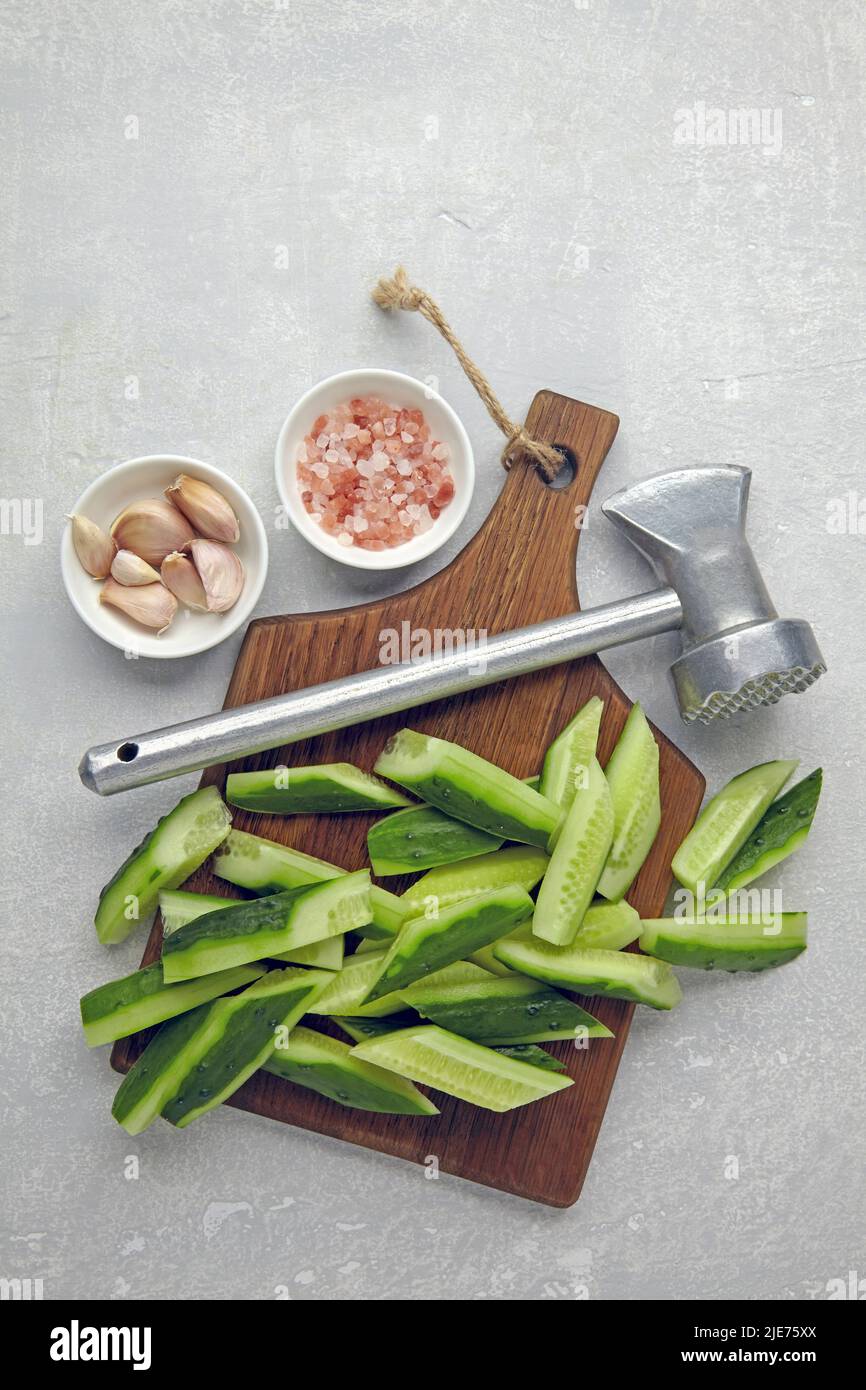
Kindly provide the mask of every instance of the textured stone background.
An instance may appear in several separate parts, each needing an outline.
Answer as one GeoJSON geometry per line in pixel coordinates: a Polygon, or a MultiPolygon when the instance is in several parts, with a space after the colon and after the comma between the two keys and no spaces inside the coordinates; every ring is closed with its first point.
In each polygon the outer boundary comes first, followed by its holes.
{"type": "MultiPolygon", "coordinates": [[[[4,735],[3,1250],[0,1275],[43,1277],[46,1296],[273,1298],[281,1285],[293,1299],[822,1298],[831,1279],[866,1269],[862,1144],[863,818],[863,535],[833,532],[829,506],[863,487],[862,11],[855,0],[795,0],[419,3],[403,0],[159,0],[144,6],[101,1],[3,3],[2,405],[5,497],[42,499],[44,543],[0,536],[4,614],[2,695],[4,735]],[[480,471],[477,495],[452,555],[481,522],[500,484],[496,433],[444,346],[420,320],[387,321],[368,301],[370,281],[402,259],[440,301],[516,414],[543,385],[616,409],[623,425],[603,476],[603,492],[662,467],[729,460],[755,469],[750,532],[780,606],[813,619],[832,670],[814,692],[740,723],[687,734],[676,719],[665,673],[669,639],[609,657],[614,674],[717,783],[753,761],[793,753],[826,769],[829,788],[809,846],[779,874],[787,906],[811,909],[810,957],[765,978],[694,978],[676,1015],[637,1017],[583,1198],[569,1213],[546,1210],[225,1109],[181,1135],[160,1126],[131,1142],[108,1116],[116,1078],[79,1037],[77,996],[138,962],[141,938],[106,955],[89,926],[96,890],[181,786],[101,802],[79,786],[75,764],[87,744],[219,706],[240,639],[187,663],[129,662],[86,630],[64,600],[56,557],[65,513],[91,479],[121,459],[163,449],[211,460],[232,471],[273,521],[273,440],[296,396],[321,375],[368,362],[436,376],[472,432],[480,471]],[[779,147],[676,146],[676,111],[700,104],[781,112],[779,147]],[[124,1179],[127,1154],[140,1155],[140,1179],[124,1179]]],[[[448,555],[385,582],[356,577],[279,531],[260,614],[350,603],[431,573],[448,555]]],[[[647,573],[598,517],[582,542],[579,579],[584,605],[647,585],[647,573]]]]}

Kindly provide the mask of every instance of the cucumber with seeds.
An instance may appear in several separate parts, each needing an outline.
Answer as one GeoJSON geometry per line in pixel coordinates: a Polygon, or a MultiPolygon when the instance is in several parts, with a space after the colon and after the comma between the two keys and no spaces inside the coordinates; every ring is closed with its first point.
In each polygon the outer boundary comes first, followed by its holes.
{"type": "Polygon", "coordinates": [[[432,1116],[440,1112],[410,1081],[355,1056],[353,1047],[332,1037],[298,1026],[293,1029],[284,1043],[278,1044],[264,1065],[265,1070],[280,1078],[312,1090],[345,1107],[380,1113],[432,1116]]]}
{"type": "Polygon", "coordinates": [[[264,957],[273,957],[334,935],[340,935],[369,921],[369,872],[363,870],[332,880],[244,902],[204,914],[164,938],[162,952],[164,976],[167,982],[191,978],[264,957]]]}
{"type": "Polygon", "coordinates": [[[534,935],[553,944],[564,945],[574,940],[589,906],[612,843],[614,824],[614,814],[608,785],[597,759],[591,758],[585,784],[576,787],[574,799],[568,811],[537,897],[532,926],[534,935]]]}
{"type": "Polygon", "coordinates": [[[368,854],[375,874],[381,877],[415,872],[487,854],[500,848],[504,840],[453,818],[433,806],[421,805],[398,811],[375,823],[369,830],[367,836],[368,854]]]}
{"type": "Polygon", "coordinates": [[[545,847],[559,823],[562,814],[556,805],[511,774],[455,743],[403,729],[391,738],[376,763],[374,770],[417,794],[422,800],[453,816],[495,836],[545,847]]]}
{"type": "Polygon", "coordinates": [[[431,1086],[445,1093],[491,1111],[502,1113],[556,1093],[572,1084],[571,1078],[507,1056],[449,1032],[433,1024],[423,1024],[381,1035],[356,1046],[354,1056],[372,1062],[418,1083],[431,1086]]]}
{"type": "Polygon", "coordinates": [[[473,975],[461,982],[444,983],[422,980],[400,992],[404,1000],[423,1017],[454,1033],[489,1046],[536,1043],[566,1038],[614,1036],[605,1026],[554,989],[529,978],[515,974],[497,979],[476,966],[473,975]]]}
{"type": "Polygon", "coordinates": [[[587,773],[591,759],[596,756],[597,743],[604,703],[599,697],[592,697],[578,712],[551,744],[546,753],[538,790],[566,812],[573,801],[576,787],[587,773]]]}
{"type": "Polygon", "coordinates": [[[176,888],[196,870],[229,833],[231,817],[216,787],[208,786],[187,795],[165,816],[128,857],[101,892],[95,920],[98,939],[105,944],[115,944],[124,940],[137,922],[148,917],[156,906],[159,890],[176,888]]]}
{"type": "Polygon", "coordinates": [[[673,965],[709,970],[714,969],[735,972],[747,971],[755,972],[783,965],[803,952],[807,944],[807,913],[786,912],[746,917],[709,917],[693,921],[677,918],[645,920],[640,940],[641,949],[673,965]]]}
{"type": "Polygon", "coordinates": [[[532,914],[532,900],[523,888],[510,885],[466,900],[433,916],[419,916],[405,922],[382,962],[380,973],[369,990],[366,1001],[371,1002],[413,983],[420,978],[464,958],[468,954],[503,937],[532,914]]]}
{"type": "MultiPolygon", "coordinates": [[[[169,935],[183,925],[211,911],[219,911],[238,904],[238,900],[211,895],[174,890],[170,892],[160,892],[159,905],[163,921],[164,935],[169,935]]],[[[301,964],[323,969],[340,970],[344,955],[344,938],[339,934],[287,952],[282,952],[272,958],[288,963],[301,964]]]]}
{"type": "Polygon", "coordinates": [[[734,893],[762,875],[793,853],[807,837],[816,811],[822,784],[822,769],[819,768],[780,796],[769,808],[738,852],[722,872],[713,887],[728,893],[734,893]]]}
{"type": "Polygon", "coordinates": [[[534,1044],[517,1044],[497,1047],[492,1049],[501,1055],[554,1072],[563,1073],[566,1069],[563,1062],[544,1049],[534,1044]]]}
{"type": "Polygon", "coordinates": [[[122,1082],[111,1107],[114,1118],[132,1136],[140,1133],[161,1113],[180,1128],[229,1097],[264,1062],[279,1038],[278,1029],[290,1029],[332,977],[325,972],[289,968],[274,971],[238,994],[204,1004],[163,1024],[122,1082]]]}
{"type": "Polygon", "coordinates": [[[625,895],[648,855],[660,827],[661,813],[659,782],[659,748],[640,705],[635,703],[629,714],[622,732],[605,769],[605,774],[610,790],[614,814],[613,841],[596,891],[609,900],[618,901],[625,895]]]}
{"type": "MultiPolygon", "coordinates": [[[[232,830],[214,855],[213,868],[218,877],[260,895],[265,895],[332,879],[344,874],[347,870],[294,849],[246,832],[232,830]]],[[[376,885],[372,885],[370,892],[371,922],[360,929],[365,936],[387,938],[395,935],[406,914],[399,897],[376,885]]]]}
{"type": "Polygon", "coordinates": [[[86,1044],[93,1047],[115,1041],[165,1021],[255,980],[265,973],[266,966],[259,962],[248,964],[183,983],[165,984],[161,962],[156,962],[125,977],[105,983],[84,995],[79,1003],[86,1044]]]}
{"type": "Polygon", "coordinates": [[[385,995],[374,1002],[365,1002],[369,990],[380,974],[388,949],[383,947],[376,950],[352,956],[345,963],[341,971],[335,974],[329,987],[317,999],[310,1012],[330,1016],[346,1015],[356,1018],[378,1018],[405,1011],[406,1006],[398,994],[385,995]]]}
{"type": "Polygon", "coordinates": [[[746,841],[798,765],[796,761],[777,760],[755,766],[733,778],[704,808],[673,858],[672,869],[679,883],[696,895],[712,886],[746,841]]]}
{"type": "Polygon", "coordinates": [[[582,949],[598,949],[619,950],[637,940],[641,931],[641,923],[638,912],[625,901],[611,902],[599,899],[588,908],[572,945],[582,949]]]}
{"type": "Polygon", "coordinates": [[[679,1003],[683,993],[669,963],[648,956],[618,951],[553,946],[536,939],[522,940],[511,938],[495,948],[497,957],[513,969],[541,981],[591,997],[596,996],[624,999],[662,1010],[669,1010],[679,1003]]]}
{"type": "Polygon", "coordinates": [[[407,889],[399,900],[403,906],[404,917],[418,915],[434,904],[440,911],[477,894],[513,884],[531,892],[542,878],[549,863],[549,857],[538,847],[523,845],[515,845],[451,866],[440,866],[429,871],[407,889]]]}
{"type": "Polygon", "coordinates": [[[347,762],[301,767],[278,767],[250,772],[229,774],[226,784],[226,800],[232,805],[251,811],[285,815],[309,813],[330,813],[379,810],[411,805],[410,800],[378,778],[347,762]]]}

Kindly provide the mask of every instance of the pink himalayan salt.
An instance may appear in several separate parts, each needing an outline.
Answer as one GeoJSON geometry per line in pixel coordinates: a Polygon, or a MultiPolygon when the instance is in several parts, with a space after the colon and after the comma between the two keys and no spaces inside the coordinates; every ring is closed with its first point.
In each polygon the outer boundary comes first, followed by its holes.
{"type": "Polygon", "coordinates": [[[358,397],[317,418],[297,452],[297,474],[303,505],[314,521],[346,548],[354,544],[377,552],[428,531],[454,495],[454,483],[449,464],[449,447],[433,438],[421,410],[395,407],[375,397],[358,397]]]}

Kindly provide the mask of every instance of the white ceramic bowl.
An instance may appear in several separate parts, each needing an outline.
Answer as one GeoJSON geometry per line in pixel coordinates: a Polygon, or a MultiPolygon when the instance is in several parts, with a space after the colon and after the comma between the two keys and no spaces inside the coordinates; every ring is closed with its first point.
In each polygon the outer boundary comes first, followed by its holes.
{"type": "Polygon", "coordinates": [[[458,416],[442,397],[419,381],[402,373],[376,369],[360,369],[341,373],[320,382],[299,399],[283,425],[277,443],[275,457],[276,484],[283,505],[295,528],[318,550],[337,561],[356,568],[375,571],[395,569],[410,565],[434,553],[453,535],[465,517],[474,489],[474,459],[469,437],[458,416]],[[303,505],[297,481],[297,449],[318,416],[354,397],[375,394],[394,406],[422,410],[435,438],[450,446],[450,464],[456,493],[429,530],[399,545],[380,551],[369,551],[357,546],[342,546],[313,520],[303,505]]]}
{"type": "Polygon", "coordinates": [[[93,482],[69,511],[86,516],[106,531],[119,513],[131,503],[161,495],[181,472],[209,483],[225,495],[239,519],[240,540],[234,547],[244,566],[246,578],[242,594],[234,606],[224,614],[195,613],[180,603],[169,629],[160,636],[98,600],[102,583],[86,574],[73,548],[70,525],[66,526],[61,545],[61,570],[69,599],[83,621],[99,636],[119,649],[143,656],[166,659],[190,656],[205,651],[223,641],[247,621],[260,596],[268,568],[268,542],[263,522],[251,499],[230,477],[212,465],[187,457],[166,454],[138,458],[113,467],[93,482]]]}

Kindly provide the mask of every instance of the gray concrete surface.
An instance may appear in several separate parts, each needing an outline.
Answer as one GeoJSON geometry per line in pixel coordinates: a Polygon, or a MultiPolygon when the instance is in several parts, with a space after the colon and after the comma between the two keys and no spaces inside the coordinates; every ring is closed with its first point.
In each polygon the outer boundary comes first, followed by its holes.
{"type": "MultiPolygon", "coordinates": [[[[41,544],[6,516],[2,538],[4,798],[1,1275],[43,1279],[45,1297],[396,1300],[824,1298],[851,1269],[866,1277],[863,1179],[863,645],[863,27],[856,0],[809,0],[502,2],[156,0],[2,3],[2,341],[3,497],[42,507],[41,544]],[[225,1109],[185,1134],[159,1127],[131,1142],[108,1115],[116,1077],[79,1036],[77,996],[138,962],[141,937],[107,955],[90,926],[96,890],[181,786],[100,802],[77,783],[76,760],[89,743],[219,706],[240,641],[186,662],[130,662],[90,634],[65,602],[57,559],[64,514],[87,483],[117,461],[160,449],[193,455],[231,469],[273,525],[272,446],[285,413],[309,383],[340,368],[372,363],[436,377],[472,432],[481,474],[470,515],[450,554],[480,525],[501,483],[496,432],[445,347],[420,320],[387,321],[368,301],[369,283],[400,260],[435,294],[516,415],[543,385],[616,409],[623,426],[603,475],[603,492],[662,467],[725,460],[755,468],[751,533],[781,607],[814,620],[832,670],[813,692],[741,723],[687,733],[679,726],[665,676],[669,639],[609,657],[614,674],[717,784],[750,763],[783,753],[826,768],[827,791],[810,844],[775,877],[787,906],[811,910],[809,958],[763,978],[691,978],[680,1011],[637,1018],[582,1200],[569,1212],[550,1211],[225,1109]],[[726,139],[740,110],[765,111],[741,144],[712,144],[721,109],[726,139]]],[[[297,535],[276,532],[261,614],[344,604],[398,588],[411,577],[359,578],[314,553],[297,535]]],[[[585,605],[647,585],[640,563],[594,513],[580,550],[579,581],[585,605]]]]}

